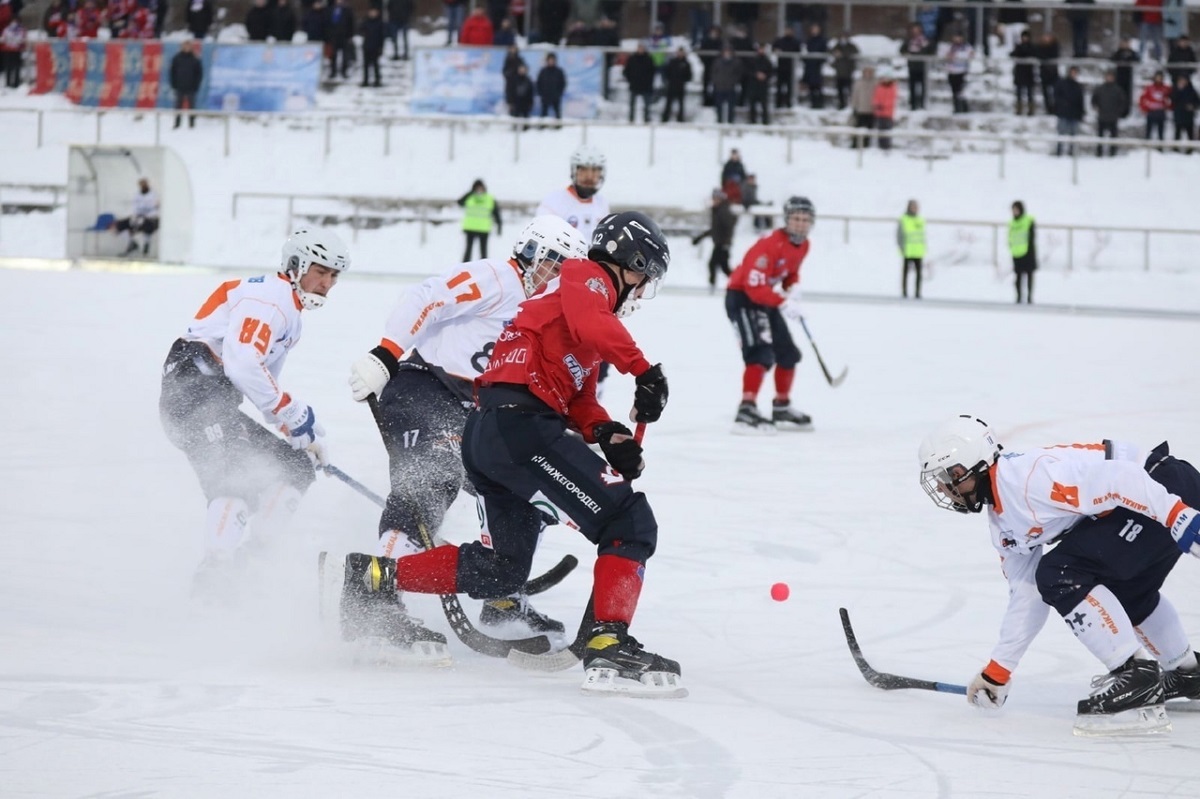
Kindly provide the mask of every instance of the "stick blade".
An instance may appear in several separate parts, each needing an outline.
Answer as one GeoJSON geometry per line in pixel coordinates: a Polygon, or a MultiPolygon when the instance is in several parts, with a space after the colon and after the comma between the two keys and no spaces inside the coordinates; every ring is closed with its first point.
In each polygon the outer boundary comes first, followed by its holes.
{"type": "Polygon", "coordinates": [[[967,686],[925,680],[880,672],[871,667],[863,655],[850,621],[847,609],[839,607],[839,612],[847,645],[856,664],[865,679],[870,685],[885,690],[916,689],[963,695],[967,693],[967,686]]]}
{"type": "Polygon", "coordinates": [[[846,379],[848,372],[848,367],[844,367],[840,374],[836,377],[829,380],[830,387],[836,388],[840,386],[846,379]]]}

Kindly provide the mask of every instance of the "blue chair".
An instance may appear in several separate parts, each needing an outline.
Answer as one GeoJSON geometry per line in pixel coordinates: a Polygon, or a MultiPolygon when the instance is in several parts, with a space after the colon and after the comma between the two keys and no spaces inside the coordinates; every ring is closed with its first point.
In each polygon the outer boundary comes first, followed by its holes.
{"type": "Polygon", "coordinates": [[[115,222],[115,216],[111,213],[100,213],[97,218],[94,226],[86,229],[89,231],[104,231],[109,229],[115,222]]]}

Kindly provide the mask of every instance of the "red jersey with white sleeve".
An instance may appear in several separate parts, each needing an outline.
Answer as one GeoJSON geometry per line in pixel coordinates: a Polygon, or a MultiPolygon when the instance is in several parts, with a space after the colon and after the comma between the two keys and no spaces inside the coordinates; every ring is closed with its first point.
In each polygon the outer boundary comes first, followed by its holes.
{"type": "Polygon", "coordinates": [[[727,289],[741,291],[755,304],[771,307],[779,307],[784,303],[788,291],[799,282],[801,266],[809,250],[809,239],[798,245],[793,244],[784,229],[778,229],[759,240],[747,251],[741,263],[730,276],[727,289]]]}
{"type": "Polygon", "coordinates": [[[523,302],[513,323],[501,333],[485,371],[476,381],[477,386],[506,383],[526,385],[532,394],[566,417],[590,444],[594,442],[592,430],[595,425],[612,420],[595,397],[599,364],[603,359],[624,374],[639,376],[652,366],[614,312],[619,293],[613,278],[603,266],[585,259],[566,260],[558,277],[548,283],[543,293],[523,302]]]}
{"type": "Polygon", "coordinates": [[[277,381],[289,350],[297,344],[302,333],[301,312],[302,306],[288,278],[281,274],[225,282],[218,287],[200,308],[184,336],[186,340],[204,342],[220,362],[225,376],[273,423],[275,411],[285,404],[285,395],[277,381]]]}
{"type": "Polygon", "coordinates": [[[462,264],[405,292],[387,321],[381,345],[398,358],[415,348],[426,362],[438,366],[450,375],[471,381],[484,370],[494,342],[504,326],[514,318],[521,303],[526,299],[521,275],[514,260],[483,259],[462,264]]]}
{"type": "Polygon", "coordinates": [[[987,513],[993,542],[1001,557],[1003,571],[1010,587],[1009,603],[991,660],[1012,672],[1045,621],[1050,608],[1042,600],[1034,577],[1044,546],[1056,540],[1085,518],[1118,509],[1133,510],[1169,528],[1185,504],[1152,478],[1144,467],[1144,456],[1137,447],[1127,443],[1107,441],[1102,443],[1065,445],[1017,452],[1004,452],[990,471],[993,502],[987,513]]]}

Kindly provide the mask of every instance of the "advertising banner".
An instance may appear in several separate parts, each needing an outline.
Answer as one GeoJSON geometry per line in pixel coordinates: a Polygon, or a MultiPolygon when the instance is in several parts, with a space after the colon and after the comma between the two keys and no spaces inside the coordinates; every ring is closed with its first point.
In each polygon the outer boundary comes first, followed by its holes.
{"type": "Polygon", "coordinates": [[[302,111],[314,107],[321,68],[322,52],[319,44],[293,45],[246,44],[242,45],[218,45],[212,60],[212,70],[207,73],[207,94],[197,102],[200,107],[212,110],[277,111],[302,111]]]}
{"type": "MultiPolygon", "coordinates": [[[[417,49],[415,59],[415,69],[411,109],[414,113],[480,115],[508,115],[508,108],[505,99],[505,82],[502,71],[506,48],[471,47],[467,48],[417,49]]],[[[551,51],[527,50],[522,53],[527,60],[530,78],[535,81],[546,52],[553,52],[567,77],[567,86],[563,101],[563,116],[567,118],[595,118],[604,65],[604,51],[592,48],[570,47],[551,51]]],[[[533,115],[541,115],[540,102],[534,102],[533,115]]]]}
{"type": "MultiPolygon", "coordinates": [[[[75,104],[98,107],[149,108],[158,107],[169,108],[174,106],[174,94],[170,87],[169,76],[170,62],[179,49],[179,41],[137,40],[53,40],[38,42],[33,46],[36,72],[32,94],[62,93],[75,104]]],[[[198,95],[204,97],[214,46],[201,46],[199,55],[205,68],[205,81],[198,95]]]]}

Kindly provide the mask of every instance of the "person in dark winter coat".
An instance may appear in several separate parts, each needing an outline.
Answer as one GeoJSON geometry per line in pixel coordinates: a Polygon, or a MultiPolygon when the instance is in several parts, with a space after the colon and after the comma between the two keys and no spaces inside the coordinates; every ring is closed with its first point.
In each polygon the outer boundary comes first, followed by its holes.
{"type": "MultiPolygon", "coordinates": [[[[1200,104],[1200,97],[1186,75],[1178,74],[1171,92],[1171,106],[1175,131],[1174,139],[1177,141],[1185,137],[1190,141],[1195,139],[1196,114],[1197,108],[1200,104]]],[[[1193,154],[1194,150],[1189,149],[1182,151],[1188,154],[1193,154]]]]}
{"type": "MultiPolygon", "coordinates": [[[[175,109],[194,109],[196,96],[203,81],[203,64],[196,54],[196,43],[190,40],[182,42],[179,52],[172,58],[169,71],[170,85],[176,96],[175,109]]],[[[182,121],[182,115],[176,114],[174,128],[180,128],[182,121]]],[[[189,127],[194,127],[195,119],[194,114],[188,114],[189,127]]]]}
{"type": "Polygon", "coordinates": [[[525,66],[528,72],[528,66],[516,45],[512,45],[508,47],[502,67],[502,74],[505,80],[506,84],[517,74],[518,67],[525,66]]]}
{"type": "Polygon", "coordinates": [[[712,68],[723,48],[724,40],[720,27],[712,26],[701,40],[699,46],[702,69],[703,95],[703,105],[707,107],[714,105],[713,99],[712,68]]]}
{"type": "Polygon", "coordinates": [[[250,41],[265,41],[270,34],[272,11],[267,5],[267,0],[255,0],[253,6],[247,11],[244,22],[248,37],[250,41]]]}
{"type": "Polygon", "coordinates": [[[738,88],[742,75],[742,62],[735,57],[732,47],[726,46],[712,68],[712,83],[713,97],[718,123],[735,123],[735,108],[738,88]]]}
{"type": "Polygon", "coordinates": [[[678,122],[683,122],[685,113],[685,99],[687,86],[693,78],[693,72],[685,50],[681,46],[676,52],[674,57],[668,61],[664,68],[664,77],[666,85],[665,105],[661,120],[664,124],[669,121],[673,107],[677,104],[678,109],[676,118],[678,122]]]}
{"type": "Polygon", "coordinates": [[[1016,96],[1015,114],[1019,116],[1027,114],[1032,117],[1035,112],[1034,92],[1036,83],[1035,72],[1036,51],[1029,31],[1023,30],[1020,35],[1018,44],[1012,49],[1011,56],[1013,63],[1013,80],[1016,96]]]}
{"type": "Polygon", "coordinates": [[[771,77],[774,71],[774,66],[765,52],[762,44],[757,44],[755,54],[749,61],[749,73],[746,85],[746,100],[749,107],[749,120],[752,124],[760,122],[764,125],[769,124],[769,89],[771,77]]]}
{"type": "Polygon", "coordinates": [[[838,39],[831,50],[835,75],[835,87],[837,98],[838,110],[844,110],[848,105],[859,53],[859,48],[850,40],[850,33],[846,30],[838,39]]]}
{"type": "Polygon", "coordinates": [[[385,25],[378,6],[373,4],[368,9],[366,17],[361,24],[360,31],[362,38],[363,77],[361,86],[366,87],[371,84],[370,77],[372,70],[374,73],[373,86],[377,87],[381,86],[380,66],[379,62],[383,54],[385,40],[386,36],[385,25]]]}
{"type": "Polygon", "coordinates": [[[814,24],[810,29],[808,38],[805,44],[804,68],[802,79],[808,90],[811,108],[820,109],[824,107],[823,88],[823,68],[828,56],[828,42],[820,26],[814,24]]]}
{"type": "Polygon", "coordinates": [[[1040,42],[1036,49],[1037,57],[1040,61],[1039,74],[1042,89],[1044,106],[1047,114],[1056,114],[1055,98],[1054,91],[1060,77],[1058,63],[1060,48],[1057,38],[1051,33],[1046,33],[1042,37],[1040,42]]]}
{"type": "MultiPolygon", "coordinates": [[[[1129,39],[1120,39],[1118,48],[1110,58],[1115,65],[1115,80],[1118,86],[1124,91],[1127,100],[1131,105],[1133,98],[1133,65],[1140,63],[1140,56],[1131,48],[1129,39]]],[[[1128,104],[1122,117],[1127,116],[1131,108],[1128,104]]]]}
{"type": "Polygon", "coordinates": [[[188,8],[186,14],[187,28],[194,38],[201,40],[207,35],[210,29],[215,15],[213,0],[188,0],[188,8]]]}
{"type": "Polygon", "coordinates": [[[630,96],[629,117],[629,122],[635,122],[637,100],[641,98],[643,102],[644,116],[644,121],[649,123],[651,118],[651,107],[653,100],[654,79],[656,72],[656,67],[652,58],[649,54],[645,42],[639,42],[635,53],[631,54],[627,60],[623,70],[623,75],[629,85],[630,96]]]}
{"type": "Polygon", "coordinates": [[[909,32],[900,49],[901,54],[911,56],[907,62],[909,82],[910,109],[915,111],[925,109],[927,62],[919,58],[911,58],[915,56],[928,56],[933,54],[936,45],[928,40],[925,35],[922,26],[918,23],[914,23],[909,26],[909,32]]]}
{"type": "MultiPolygon", "coordinates": [[[[1107,136],[1114,139],[1119,138],[1118,121],[1127,113],[1129,106],[1129,98],[1117,83],[1115,70],[1106,70],[1103,83],[1093,91],[1091,103],[1097,114],[1097,137],[1102,138],[1107,136]]],[[[1099,158],[1104,156],[1105,145],[1098,145],[1096,153],[1099,158]]],[[[1107,148],[1109,156],[1115,156],[1116,147],[1110,144],[1107,148]]]]}
{"type": "Polygon", "coordinates": [[[393,46],[393,53],[392,60],[407,60],[409,56],[409,29],[414,6],[414,0],[388,0],[387,7],[387,24],[388,36],[393,46]],[[403,40],[403,56],[400,55],[399,44],[403,40]]]}
{"type": "Polygon", "coordinates": [[[541,116],[545,117],[552,113],[556,119],[562,119],[562,101],[567,85],[567,79],[563,70],[558,66],[555,53],[548,53],[545,58],[543,67],[539,71],[536,82],[536,90],[541,103],[541,116]]]}
{"type": "Polygon", "coordinates": [[[271,35],[278,43],[291,43],[297,28],[296,16],[290,0],[278,0],[272,12],[271,35]]]}
{"type": "MultiPolygon", "coordinates": [[[[1055,98],[1058,135],[1073,137],[1078,135],[1080,125],[1085,115],[1085,104],[1083,86],[1078,82],[1079,68],[1072,66],[1055,87],[1055,98]]],[[[1074,144],[1067,145],[1060,141],[1056,146],[1056,155],[1061,156],[1065,148],[1070,155],[1074,155],[1074,144]]]]}
{"type": "Polygon", "coordinates": [[[1171,46],[1167,58],[1168,73],[1172,86],[1176,85],[1180,76],[1184,77],[1190,82],[1196,68],[1197,55],[1190,42],[1189,38],[1186,34],[1178,37],[1171,46]]]}
{"type": "Polygon", "coordinates": [[[345,0],[336,0],[328,13],[329,24],[328,33],[330,68],[330,79],[339,75],[343,78],[348,78],[350,62],[353,57],[353,35],[355,31],[354,13],[345,0]],[[339,55],[341,60],[339,71],[339,55]]]}
{"type": "Polygon", "coordinates": [[[775,102],[776,108],[788,108],[792,106],[796,82],[796,56],[801,50],[802,44],[791,27],[787,27],[781,36],[772,43],[772,50],[776,55],[776,83],[775,102]]]}
{"type": "Polygon", "coordinates": [[[729,259],[737,217],[727,196],[721,189],[715,189],[712,193],[711,220],[709,228],[692,239],[693,244],[697,245],[706,237],[712,237],[713,249],[708,262],[708,280],[710,293],[716,293],[716,277],[718,270],[727,277],[731,274],[729,259]]]}
{"type": "Polygon", "coordinates": [[[534,85],[528,74],[528,69],[522,61],[506,81],[506,99],[509,109],[509,114],[514,117],[527,119],[531,114],[535,90],[534,85]]]}

